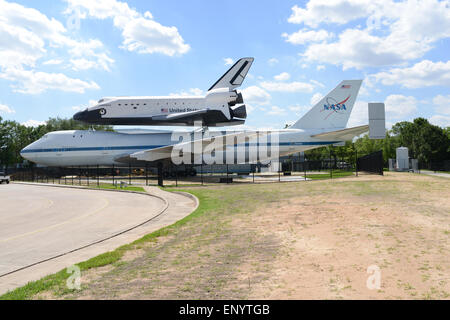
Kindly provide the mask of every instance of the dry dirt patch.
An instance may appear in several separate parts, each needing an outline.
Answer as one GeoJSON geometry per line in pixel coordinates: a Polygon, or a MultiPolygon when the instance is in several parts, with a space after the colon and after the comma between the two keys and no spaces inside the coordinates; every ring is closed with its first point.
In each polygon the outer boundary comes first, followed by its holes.
{"type": "Polygon", "coordinates": [[[173,229],[168,236],[159,237],[157,242],[141,246],[125,254],[122,261],[100,271],[87,271],[82,291],[65,295],[60,298],[141,299],[345,299],[448,299],[450,291],[449,254],[450,250],[450,193],[447,179],[409,174],[389,174],[385,176],[364,176],[326,181],[220,186],[190,189],[202,199],[205,211],[181,227],[173,229]],[[367,267],[377,265],[381,272],[381,290],[369,290],[366,285],[368,276],[367,267]]]}

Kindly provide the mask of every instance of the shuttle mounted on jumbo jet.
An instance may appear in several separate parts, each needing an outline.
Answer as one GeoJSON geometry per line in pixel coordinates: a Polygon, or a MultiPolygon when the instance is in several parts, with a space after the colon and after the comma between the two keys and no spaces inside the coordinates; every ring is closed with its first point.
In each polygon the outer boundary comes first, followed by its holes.
{"type": "Polygon", "coordinates": [[[92,124],[113,125],[148,125],[181,126],[191,126],[200,122],[205,126],[226,126],[244,124],[247,116],[242,94],[234,90],[242,84],[255,58],[242,58],[235,63],[208,91],[205,96],[183,96],[113,97],[100,99],[97,105],[75,114],[73,119],[92,124]]]}
{"type": "Polygon", "coordinates": [[[191,132],[169,131],[153,131],[149,133],[127,133],[96,131],[61,131],[48,133],[22,150],[21,154],[24,158],[42,165],[53,166],[73,166],[96,165],[104,166],[121,165],[132,163],[150,165],[175,163],[173,156],[181,153],[197,160],[205,161],[204,154],[209,152],[217,161],[226,158],[226,163],[245,163],[275,159],[279,156],[287,155],[328,145],[335,145],[354,138],[365,132],[369,131],[369,125],[350,128],[346,127],[361,85],[361,80],[344,80],[293,125],[287,129],[264,131],[259,131],[208,132],[195,130],[191,132]],[[276,153],[271,152],[264,155],[261,150],[272,148],[276,147],[276,153]],[[248,156],[253,151],[257,150],[258,158],[248,156]],[[228,157],[230,150],[234,157],[228,157]],[[270,136],[270,140],[264,136],[270,136]]]}

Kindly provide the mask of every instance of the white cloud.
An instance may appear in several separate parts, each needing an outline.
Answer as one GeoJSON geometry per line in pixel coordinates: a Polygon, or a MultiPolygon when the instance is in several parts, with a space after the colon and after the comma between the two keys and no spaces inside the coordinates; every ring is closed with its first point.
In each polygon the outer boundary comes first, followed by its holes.
{"type": "Polygon", "coordinates": [[[314,106],[316,104],[324,97],[323,94],[319,93],[315,93],[312,97],[310,101],[311,105],[314,106]]]}
{"type": "MultiPolygon", "coordinates": [[[[61,73],[52,73],[40,72],[36,70],[36,62],[47,54],[50,48],[57,56],[62,50],[69,54],[75,59],[89,61],[89,66],[107,70],[114,61],[104,52],[103,45],[99,40],[91,40],[83,42],[72,39],[67,35],[67,31],[63,25],[54,18],[49,18],[34,8],[28,8],[18,4],[0,0],[0,58],[0,78],[15,82],[13,87],[16,92],[27,93],[39,93],[51,89],[83,93],[85,89],[99,89],[96,83],[71,78],[61,73]]],[[[63,60],[58,58],[42,62],[42,66],[62,64],[63,60]]]]}
{"type": "Polygon", "coordinates": [[[322,22],[331,23],[344,24],[350,21],[364,16],[368,14],[371,1],[365,0],[310,0],[307,4],[305,9],[299,8],[296,4],[292,9],[292,13],[287,22],[298,24],[302,23],[311,27],[316,27],[322,22]]]}
{"type": "Polygon", "coordinates": [[[114,26],[122,31],[123,41],[121,48],[130,51],[145,54],[159,53],[170,56],[179,55],[184,54],[190,50],[190,46],[184,42],[176,27],[170,27],[164,26],[154,20],[152,14],[148,11],[142,14],[129,7],[127,3],[115,0],[101,0],[97,1],[85,0],[67,0],[68,6],[66,13],[69,14],[78,9],[86,16],[98,19],[104,19],[109,18],[113,19],[114,26]]]}
{"type": "Polygon", "coordinates": [[[179,92],[175,93],[171,93],[168,95],[173,96],[200,96],[204,94],[203,90],[198,88],[191,88],[187,90],[188,91],[183,90],[179,92]]]}
{"type": "Polygon", "coordinates": [[[79,59],[71,59],[70,62],[72,66],[73,70],[78,71],[83,70],[87,70],[95,67],[96,65],[97,64],[93,61],[88,60],[83,58],[79,59]]]}
{"type": "Polygon", "coordinates": [[[290,74],[286,72],[282,72],[281,74],[274,76],[274,79],[277,81],[285,81],[290,79],[290,74]]]}
{"type": "Polygon", "coordinates": [[[75,111],[80,111],[84,110],[89,107],[95,106],[97,104],[97,100],[89,100],[88,104],[86,105],[84,105],[74,106],[70,108],[75,111]]]}
{"type": "Polygon", "coordinates": [[[114,64],[114,59],[110,58],[106,53],[102,51],[104,47],[102,41],[92,39],[86,42],[81,42],[71,41],[70,45],[71,47],[69,51],[70,55],[75,58],[73,58],[70,60],[73,70],[85,70],[93,68],[108,71],[110,71],[110,66],[114,64]]]}
{"type": "Polygon", "coordinates": [[[31,119],[27,121],[22,123],[21,124],[27,127],[37,127],[41,125],[45,125],[46,123],[45,121],[31,120],[31,119]]]}
{"type": "Polygon", "coordinates": [[[413,41],[407,39],[385,38],[372,35],[366,30],[348,29],[339,35],[338,41],[331,43],[322,43],[310,45],[302,55],[308,61],[315,61],[324,62],[336,65],[342,65],[344,70],[351,68],[361,68],[374,66],[376,67],[399,64],[406,60],[419,58],[431,48],[424,43],[413,41]]]}
{"type": "Polygon", "coordinates": [[[61,73],[55,73],[37,72],[29,70],[25,70],[20,68],[8,68],[2,73],[0,73],[0,79],[4,79],[17,83],[12,86],[15,92],[27,94],[38,94],[48,90],[58,90],[68,92],[83,93],[89,89],[101,89],[95,82],[91,81],[88,82],[78,79],[71,78],[61,73]]]}
{"type": "Polygon", "coordinates": [[[0,104],[0,112],[5,113],[11,114],[16,112],[8,106],[3,104],[0,104]]]}
{"type": "Polygon", "coordinates": [[[444,62],[433,62],[428,60],[424,60],[417,63],[411,67],[401,68],[394,68],[388,71],[375,74],[369,76],[385,85],[401,85],[407,88],[418,88],[428,86],[450,86],[450,61],[444,62]]]}
{"type": "Polygon", "coordinates": [[[417,111],[417,104],[418,102],[416,98],[412,96],[406,96],[398,94],[390,95],[385,99],[386,118],[392,117],[393,118],[405,119],[405,117],[410,115],[417,111]]]}
{"type": "Polygon", "coordinates": [[[226,65],[232,65],[234,62],[232,58],[225,58],[223,59],[225,64],[226,65]]]}
{"type": "Polygon", "coordinates": [[[295,6],[289,21],[293,23],[302,23],[315,28],[322,22],[344,24],[355,19],[366,18],[366,29],[359,27],[345,29],[334,42],[324,42],[310,44],[302,55],[308,61],[318,61],[343,66],[343,69],[400,65],[410,60],[420,58],[433,47],[434,43],[441,39],[450,37],[450,8],[448,1],[426,0],[422,1],[416,0],[395,1],[391,0],[367,1],[353,0],[349,1],[339,0],[310,0],[304,9],[295,6]]]}
{"type": "Polygon", "coordinates": [[[52,60],[48,60],[42,63],[44,65],[59,65],[63,63],[63,60],[61,59],[50,59],[52,60]]]}
{"type": "Polygon", "coordinates": [[[279,63],[279,60],[275,58],[272,58],[268,60],[268,64],[271,66],[273,66],[278,63],[279,63]]]}
{"type": "Polygon", "coordinates": [[[310,80],[310,82],[316,86],[324,88],[325,86],[324,84],[318,81],[314,80],[310,80]]]}
{"type": "Polygon", "coordinates": [[[317,31],[313,30],[302,29],[298,31],[291,34],[283,33],[281,37],[286,38],[286,41],[295,45],[302,45],[311,42],[322,42],[326,40],[331,39],[334,35],[323,29],[317,31]]]}
{"type": "Polygon", "coordinates": [[[429,122],[435,125],[442,127],[450,127],[450,116],[440,115],[433,115],[433,116],[429,118],[429,122]]]}
{"type": "Polygon", "coordinates": [[[282,115],[286,114],[286,110],[277,106],[272,106],[267,113],[267,114],[272,115],[282,115]]]}
{"type": "Polygon", "coordinates": [[[257,86],[251,86],[246,88],[241,91],[243,98],[244,102],[247,103],[254,105],[267,105],[270,101],[272,96],[263,89],[257,86]]]}
{"type": "Polygon", "coordinates": [[[364,101],[356,101],[351,114],[348,122],[347,127],[353,127],[363,125],[367,125],[368,123],[368,102],[364,101]]]}
{"type": "Polygon", "coordinates": [[[294,106],[289,106],[288,109],[292,111],[298,116],[299,116],[307,112],[311,107],[311,106],[293,105],[294,106]]]}
{"type": "Polygon", "coordinates": [[[282,92],[304,92],[308,93],[313,91],[315,86],[309,83],[293,81],[295,82],[278,82],[264,81],[266,82],[261,82],[260,85],[265,89],[269,91],[282,92]]]}
{"type": "Polygon", "coordinates": [[[441,113],[446,115],[450,115],[450,95],[445,96],[441,95],[438,95],[433,98],[433,103],[435,106],[435,108],[436,112],[441,113]]]}
{"type": "Polygon", "coordinates": [[[327,68],[323,65],[317,65],[316,70],[319,71],[324,70],[327,68]]]}

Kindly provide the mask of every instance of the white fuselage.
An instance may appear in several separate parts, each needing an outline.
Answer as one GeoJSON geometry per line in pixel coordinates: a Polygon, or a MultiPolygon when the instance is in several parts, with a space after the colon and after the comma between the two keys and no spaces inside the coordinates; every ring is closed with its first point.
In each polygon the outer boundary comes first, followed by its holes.
{"type": "MultiPolygon", "coordinates": [[[[26,159],[41,165],[66,167],[75,166],[97,165],[102,166],[123,165],[123,163],[116,160],[139,151],[149,150],[179,143],[179,136],[187,133],[173,132],[160,132],[140,134],[131,134],[101,131],[58,131],[49,133],[37,141],[29,145],[21,151],[21,155],[26,159]]],[[[274,147],[278,147],[277,152],[282,156],[337,143],[340,141],[325,141],[312,138],[309,136],[318,132],[285,129],[274,131],[264,131],[267,135],[278,136],[271,143],[257,142],[260,149],[263,144],[274,147]]],[[[238,148],[234,150],[244,150],[238,148]]]]}
{"type": "Polygon", "coordinates": [[[242,96],[235,91],[229,91],[228,88],[210,90],[205,96],[169,96],[115,97],[103,98],[94,106],[88,108],[75,114],[73,119],[92,124],[115,125],[188,125],[192,126],[197,121],[200,125],[211,126],[230,125],[244,122],[247,113],[241,111],[246,108],[243,104],[242,96]]]}

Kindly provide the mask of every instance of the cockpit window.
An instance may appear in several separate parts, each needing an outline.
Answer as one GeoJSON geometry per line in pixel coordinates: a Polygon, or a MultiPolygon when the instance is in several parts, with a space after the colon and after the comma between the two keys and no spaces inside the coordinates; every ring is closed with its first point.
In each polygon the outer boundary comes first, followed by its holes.
{"type": "Polygon", "coordinates": [[[101,99],[97,102],[100,103],[104,102],[104,99],[101,99]]]}

